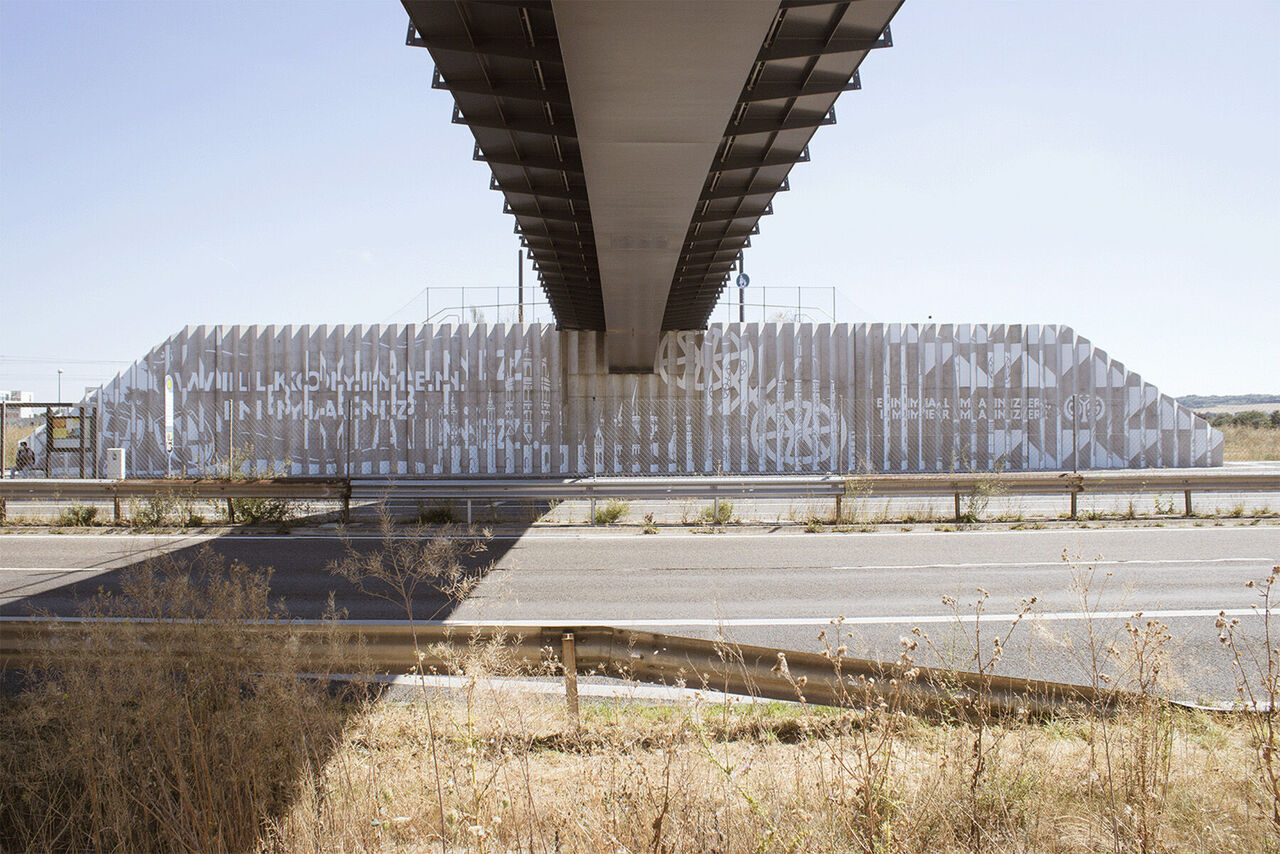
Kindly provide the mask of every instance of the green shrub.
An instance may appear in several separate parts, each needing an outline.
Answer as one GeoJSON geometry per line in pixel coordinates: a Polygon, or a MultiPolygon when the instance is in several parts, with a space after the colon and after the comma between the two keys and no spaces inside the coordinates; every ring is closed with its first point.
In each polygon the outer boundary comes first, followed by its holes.
{"type": "Polygon", "coordinates": [[[55,525],[63,527],[88,527],[95,524],[98,511],[96,506],[74,504],[62,511],[56,518],[55,525]]]}
{"type": "MultiPolygon", "coordinates": [[[[229,502],[229,521],[245,524],[274,524],[283,525],[303,512],[299,502],[281,498],[231,498],[229,502]]],[[[229,465],[230,479],[242,481],[285,477],[289,470],[289,462],[272,463],[260,472],[248,448],[242,448],[233,452],[229,465]]]]}
{"type": "Polygon", "coordinates": [[[195,509],[195,500],[189,495],[157,494],[144,499],[130,498],[128,505],[127,520],[130,527],[136,529],[151,529],[163,527],[191,527],[205,524],[205,517],[195,509]]]}
{"type": "Polygon", "coordinates": [[[1280,428],[1280,410],[1274,410],[1269,413],[1258,410],[1248,410],[1243,412],[1233,413],[1204,414],[1213,426],[1218,428],[1229,427],[1242,427],[1258,429],[1280,428]]]}
{"type": "Polygon", "coordinates": [[[703,508],[699,516],[699,520],[706,524],[726,525],[733,519],[733,504],[730,500],[721,499],[718,503],[719,510],[717,514],[715,502],[703,508]]]}
{"type": "Polygon", "coordinates": [[[418,502],[418,524],[447,525],[455,523],[456,519],[451,506],[447,503],[437,503],[429,506],[422,502],[418,502]]]}
{"type": "Polygon", "coordinates": [[[234,498],[230,500],[234,516],[234,521],[245,524],[282,524],[293,518],[293,502],[287,499],[277,498],[234,498]]]}
{"type": "Polygon", "coordinates": [[[151,529],[169,525],[178,513],[178,500],[171,495],[157,494],[143,499],[130,498],[128,504],[128,522],[130,527],[137,529],[151,529]]]}
{"type": "Polygon", "coordinates": [[[629,511],[629,506],[627,502],[616,499],[611,499],[602,507],[597,508],[594,518],[595,524],[611,524],[616,522],[626,516],[629,511]]]}

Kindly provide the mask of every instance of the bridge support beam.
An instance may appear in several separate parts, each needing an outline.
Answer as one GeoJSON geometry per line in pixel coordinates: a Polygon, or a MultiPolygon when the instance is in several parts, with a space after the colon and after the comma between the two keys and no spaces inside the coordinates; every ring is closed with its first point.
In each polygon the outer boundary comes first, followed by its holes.
{"type": "Polygon", "coordinates": [[[652,372],[668,296],[684,241],[706,178],[744,84],[778,12],[777,0],[745,0],[729,3],[712,0],[615,0],[606,4],[553,0],[553,7],[586,180],[598,260],[607,332],[606,349],[611,372],[652,372]]]}

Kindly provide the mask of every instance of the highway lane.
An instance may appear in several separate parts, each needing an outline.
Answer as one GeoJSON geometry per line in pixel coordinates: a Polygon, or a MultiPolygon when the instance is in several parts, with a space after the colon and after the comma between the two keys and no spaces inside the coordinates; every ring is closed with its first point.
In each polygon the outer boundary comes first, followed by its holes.
{"type": "MultiPolygon", "coordinates": [[[[987,591],[982,638],[1007,628],[1026,597],[1037,601],[1013,635],[1004,670],[1079,681],[1088,677],[1077,662],[1092,625],[1093,637],[1108,640],[1122,630],[1125,616],[1139,610],[1168,624],[1172,633],[1170,670],[1182,680],[1181,695],[1228,697],[1234,688],[1212,623],[1219,609],[1241,614],[1248,624],[1256,595],[1243,586],[1280,562],[1280,525],[1232,527],[1128,528],[805,535],[798,532],[662,533],[645,537],[634,530],[576,531],[536,529],[490,542],[492,565],[470,597],[455,608],[437,593],[422,596],[416,617],[445,616],[456,621],[611,623],[676,634],[726,636],[743,643],[813,650],[831,618],[846,617],[840,629],[851,655],[897,657],[900,638],[919,627],[938,649],[916,653],[921,662],[962,664],[972,652],[973,615],[980,588],[987,591]],[[1088,593],[1076,588],[1091,573],[1088,593]]],[[[189,558],[204,548],[225,559],[274,568],[272,588],[295,616],[318,617],[332,589],[354,619],[402,619],[405,615],[340,583],[325,568],[343,548],[336,536],[16,536],[0,536],[0,614],[26,614],[37,608],[72,614],[77,599],[117,580],[121,569],[161,553],[189,558]]],[[[356,548],[374,547],[376,539],[353,539],[356,548]]]]}

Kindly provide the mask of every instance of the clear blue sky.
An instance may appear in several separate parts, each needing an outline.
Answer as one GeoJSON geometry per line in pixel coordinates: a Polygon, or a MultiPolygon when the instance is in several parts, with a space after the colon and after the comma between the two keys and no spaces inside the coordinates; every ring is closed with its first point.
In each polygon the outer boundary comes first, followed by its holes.
{"type": "MultiPolygon", "coordinates": [[[[863,89],[837,102],[838,125],[821,130],[747,255],[753,286],[837,286],[841,321],[1065,322],[1171,394],[1280,391],[1280,2],[908,0],[893,25],[895,48],[873,53],[862,68],[863,89]]],[[[451,124],[448,93],[432,90],[429,54],[404,45],[406,14],[397,2],[82,3],[0,1],[0,386],[54,395],[57,367],[64,367],[64,395],[103,379],[187,323],[381,322],[422,320],[424,285],[513,285],[518,244],[465,127],[451,124]]]]}

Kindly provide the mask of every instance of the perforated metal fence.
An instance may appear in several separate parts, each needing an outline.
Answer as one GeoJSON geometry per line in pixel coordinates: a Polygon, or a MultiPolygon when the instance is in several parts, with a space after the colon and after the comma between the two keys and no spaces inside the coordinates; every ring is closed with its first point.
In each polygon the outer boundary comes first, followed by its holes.
{"type": "MultiPolygon", "coordinates": [[[[227,395],[215,408],[197,403],[176,409],[173,453],[166,452],[163,408],[134,403],[109,409],[100,420],[105,433],[89,442],[89,470],[103,470],[107,447],[126,447],[129,476],[262,476],[613,475],[871,473],[1029,470],[1055,467],[1107,467],[1101,446],[1108,436],[1106,424],[1037,415],[963,420],[941,408],[904,414],[879,403],[851,398],[808,384],[779,385],[776,396],[736,400],[706,398],[570,397],[554,410],[528,394],[487,393],[468,400],[457,394],[433,401],[428,394],[411,406],[372,406],[355,396],[329,411],[305,413],[266,405],[260,397],[227,395]]],[[[79,476],[67,457],[55,466],[54,476],[79,476]]],[[[1194,439],[1206,445],[1212,438],[1206,429],[1194,439]]]]}
{"type": "Polygon", "coordinates": [[[609,373],[602,335],[535,325],[323,327],[190,327],[166,341],[90,398],[102,431],[98,449],[125,447],[131,475],[289,474],[294,475],[413,476],[1005,471],[1207,466],[1222,463],[1222,434],[1069,329],[1051,326],[735,324],[696,332],[670,332],[661,339],[652,374],[609,373]],[[165,450],[163,388],[172,379],[175,399],[173,454],[165,450]]]}

